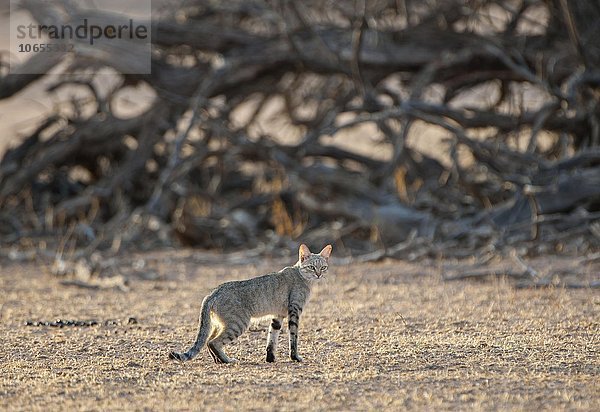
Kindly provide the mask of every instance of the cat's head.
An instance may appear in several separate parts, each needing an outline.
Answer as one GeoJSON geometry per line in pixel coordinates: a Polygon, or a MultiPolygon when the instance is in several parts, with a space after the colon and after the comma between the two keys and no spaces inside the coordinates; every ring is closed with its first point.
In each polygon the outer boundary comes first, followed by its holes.
{"type": "Polygon", "coordinates": [[[312,253],[306,245],[302,244],[299,249],[299,260],[297,264],[303,277],[308,280],[314,280],[319,279],[328,271],[328,260],[331,254],[332,246],[328,245],[323,248],[320,253],[316,254],[312,253]]]}

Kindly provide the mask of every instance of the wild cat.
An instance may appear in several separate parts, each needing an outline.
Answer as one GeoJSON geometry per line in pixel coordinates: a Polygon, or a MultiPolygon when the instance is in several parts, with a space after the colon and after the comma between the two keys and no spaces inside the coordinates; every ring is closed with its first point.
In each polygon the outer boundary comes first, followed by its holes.
{"type": "Polygon", "coordinates": [[[299,260],[294,266],[286,267],[279,271],[247,280],[227,282],[219,286],[203,300],[200,316],[199,329],[194,345],[185,353],[173,352],[169,353],[170,358],[182,361],[192,360],[206,343],[215,363],[231,363],[237,360],[227,356],[223,350],[223,346],[234,341],[249,327],[251,320],[268,316],[272,318],[267,337],[266,362],[275,362],[275,352],[283,318],[288,317],[290,359],[301,362],[302,358],[298,353],[298,329],[300,316],[309,298],[313,284],[328,270],[328,261],[333,247],[327,244],[319,254],[313,254],[306,245],[302,244],[299,249],[299,260]]]}

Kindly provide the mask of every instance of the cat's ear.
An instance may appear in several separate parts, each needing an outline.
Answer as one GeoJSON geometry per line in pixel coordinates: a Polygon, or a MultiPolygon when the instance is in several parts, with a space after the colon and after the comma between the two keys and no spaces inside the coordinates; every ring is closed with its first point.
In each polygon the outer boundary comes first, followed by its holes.
{"type": "Polygon", "coordinates": [[[326,259],[327,259],[330,257],[332,250],[332,246],[330,245],[328,245],[324,247],[320,253],[320,255],[326,259]]]}
{"type": "Polygon", "coordinates": [[[301,244],[299,248],[299,261],[302,262],[308,258],[311,254],[311,252],[308,247],[304,244],[301,244]]]}

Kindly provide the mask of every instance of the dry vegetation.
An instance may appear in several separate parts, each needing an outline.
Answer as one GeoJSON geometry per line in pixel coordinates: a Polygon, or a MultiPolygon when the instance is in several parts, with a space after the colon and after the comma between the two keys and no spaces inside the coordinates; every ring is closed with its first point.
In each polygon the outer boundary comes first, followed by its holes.
{"type": "MultiPolygon", "coordinates": [[[[80,53],[67,63],[73,74],[55,82],[47,75],[60,60],[33,56],[23,67],[41,65],[39,77],[9,74],[0,60],[0,101],[24,99],[27,91],[44,84],[51,95],[79,91],[13,144],[0,161],[0,410],[238,410],[565,409],[600,410],[600,294],[600,8],[595,2],[478,0],[380,1],[291,2],[190,0],[154,17],[152,76],[122,74],[122,65],[138,58],[108,47],[105,62],[80,53]],[[338,265],[317,291],[301,322],[302,365],[288,361],[282,335],[278,364],[264,363],[266,325],[257,325],[228,350],[241,363],[228,366],[213,365],[207,353],[184,365],[166,358],[170,350],[187,349],[194,337],[201,298],[220,282],[254,276],[282,266],[281,256],[299,241],[315,244],[333,243],[338,265]],[[139,252],[156,246],[177,248],[182,245],[238,252],[227,256],[195,251],[139,252]],[[137,94],[141,112],[124,117],[118,103],[129,93],[137,94]],[[90,74],[89,67],[110,68],[115,83],[90,74]],[[64,327],[35,324],[62,319],[64,327]],[[69,321],[96,322],[69,326],[69,321]]],[[[73,18],[82,12],[64,0],[42,3],[24,1],[36,21],[43,23],[60,7],[73,18]]]]}
{"type": "Polygon", "coordinates": [[[434,410],[478,409],[549,410],[566,409],[599,410],[598,376],[600,371],[600,295],[591,289],[515,289],[504,279],[483,283],[443,281],[437,263],[414,265],[397,262],[338,266],[318,289],[307,309],[301,327],[301,352],[305,358],[304,364],[291,363],[285,356],[286,345],[281,344],[277,364],[263,362],[266,328],[259,324],[228,349],[241,363],[230,366],[216,366],[204,350],[197,360],[182,364],[167,359],[168,350],[185,348],[193,340],[200,300],[214,285],[229,279],[249,277],[282,266],[282,261],[257,260],[250,264],[201,263],[197,252],[165,252],[129,257],[134,262],[144,258],[148,280],[131,278],[129,291],[67,287],[38,265],[2,263],[1,280],[0,410],[118,410],[122,409],[287,410],[355,410],[412,408],[434,410]],[[98,320],[100,325],[89,327],[51,327],[25,326],[26,321],[51,321],[57,319],[98,320]],[[132,316],[138,323],[127,323],[132,316]]]}
{"type": "MultiPolygon", "coordinates": [[[[75,56],[35,54],[9,74],[0,59],[0,101],[17,97],[37,82],[46,82],[48,94],[75,93],[21,136],[0,159],[0,245],[27,247],[32,237],[81,237],[79,259],[97,251],[112,254],[144,244],[179,245],[226,250],[265,247],[270,253],[289,240],[318,245],[333,243],[339,254],[379,253],[398,258],[472,255],[474,251],[505,254],[520,246],[519,256],[553,253],[592,254],[600,249],[600,8],[596,2],[570,2],[559,0],[312,1],[299,2],[175,0],[152,16],[152,74],[142,76],[143,49],[124,39],[98,41],[99,54],[82,41],[74,40],[75,56]],[[118,108],[123,96],[138,93],[139,112],[126,117],[118,108]],[[56,71],[71,73],[54,80],[47,73],[56,71]],[[432,130],[444,140],[443,144],[428,137],[432,130]],[[96,72],[114,74],[112,83],[96,72]],[[40,75],[19,75],[32,70],[40,75]]],[[[23,0],[23,8],[41,25],[81,21],[90,11],[65,0],[23,0]]],[[[114,14],[99,10],[93,13],[100,21],[115,23],[114,14]]]]}

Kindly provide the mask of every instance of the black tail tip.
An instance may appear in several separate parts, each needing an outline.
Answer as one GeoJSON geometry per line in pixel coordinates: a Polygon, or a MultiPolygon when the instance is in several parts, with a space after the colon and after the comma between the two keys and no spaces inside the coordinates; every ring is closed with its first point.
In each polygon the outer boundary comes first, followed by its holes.
{"type": "Polygon", "coordinates": [[[187,360],[184,354],[173,351],[172,350],[169,354],[169,358],[172,359],[182,361],[187,360]]]}

